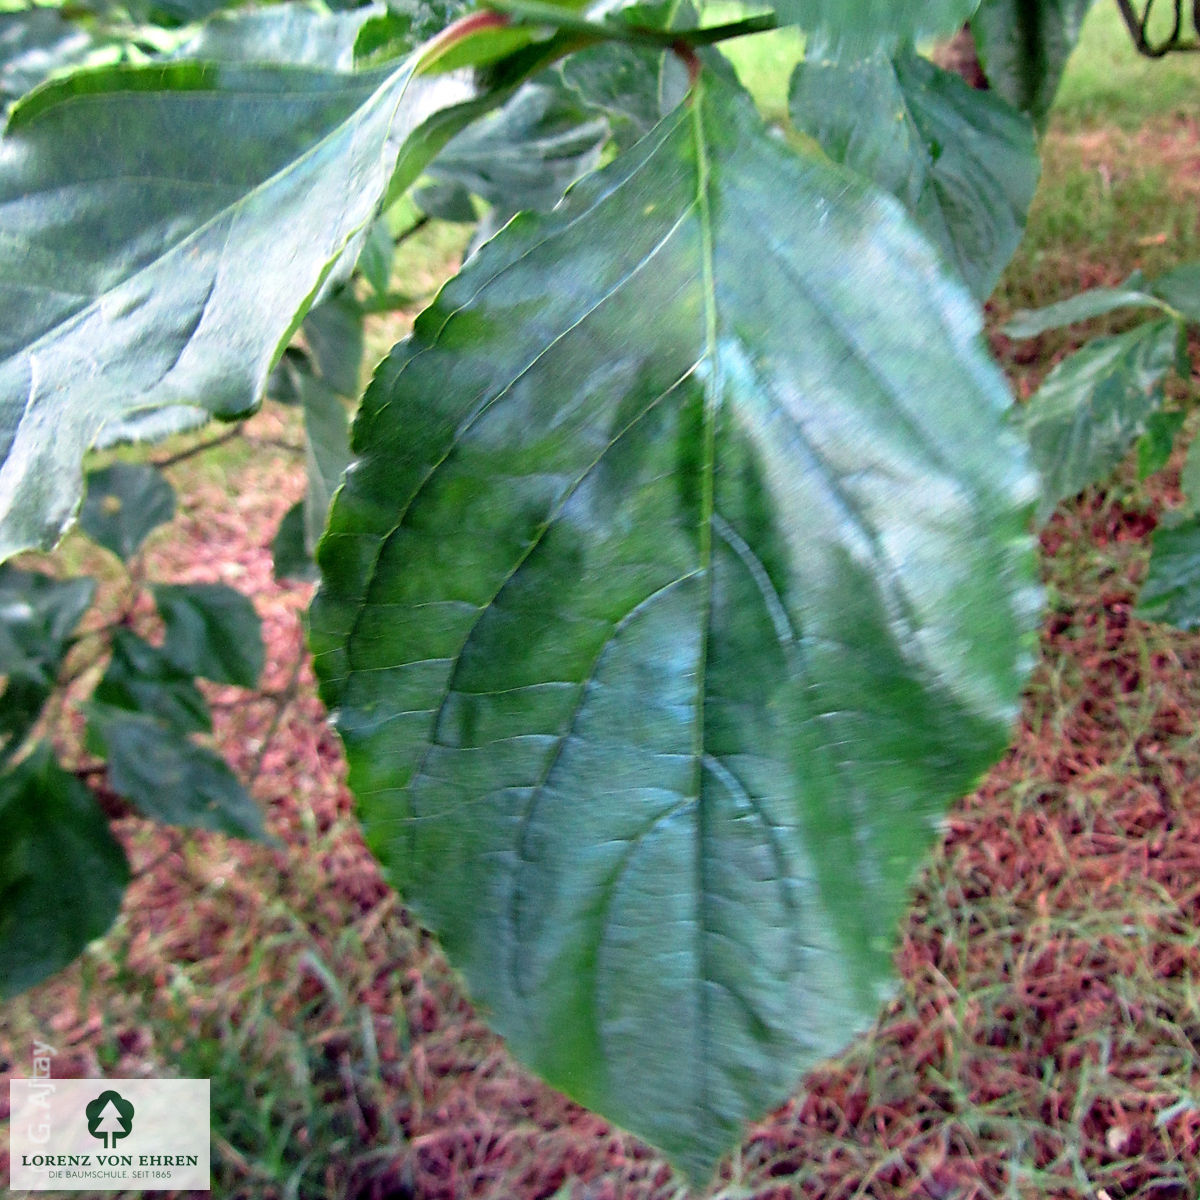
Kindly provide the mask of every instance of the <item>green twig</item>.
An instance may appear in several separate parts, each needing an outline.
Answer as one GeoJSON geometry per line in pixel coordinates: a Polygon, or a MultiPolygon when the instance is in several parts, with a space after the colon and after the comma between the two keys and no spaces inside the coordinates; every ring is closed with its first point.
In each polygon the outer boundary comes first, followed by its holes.
{"type": "Polygon", "coordinates": [[[675,49],[680,46],[695,48],[742,36],[769,31],[779,26],[774,15],[766,14],[710,26],[687,29],[662,29],[619,21],[593,21],[578,16],[544,0],[487,0],[489,8],[508,17],[512,26],[539,26],[552,28],[561,33],[570,33],[594,42],[617,41],[666,49],[675,49]]]}

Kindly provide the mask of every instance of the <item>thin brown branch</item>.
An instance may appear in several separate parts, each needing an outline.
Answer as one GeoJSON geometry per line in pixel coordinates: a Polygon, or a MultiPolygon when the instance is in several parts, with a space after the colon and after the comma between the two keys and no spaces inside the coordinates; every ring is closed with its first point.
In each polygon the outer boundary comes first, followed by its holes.
{"type": "Polygon", "coordinates": [[[201,454],[231,440],[240,435],[243,423],[239,422],[217,436],[213,438],[157,460],[151,460],[153,465],[160,469],[168,468],[197,455],[201,454]]]}

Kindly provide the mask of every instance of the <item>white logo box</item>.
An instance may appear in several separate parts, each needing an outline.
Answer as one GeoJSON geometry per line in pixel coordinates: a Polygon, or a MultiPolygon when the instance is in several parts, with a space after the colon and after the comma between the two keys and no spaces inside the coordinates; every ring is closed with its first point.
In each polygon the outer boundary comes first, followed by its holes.
{"type": "Polygon", "coordinates": [[[210,1081],[195,1079],[63,1079],[39,1078],[10,1080],[10,1186],[13,1191],[209,1190],[210,1184],[210,1081]]]}

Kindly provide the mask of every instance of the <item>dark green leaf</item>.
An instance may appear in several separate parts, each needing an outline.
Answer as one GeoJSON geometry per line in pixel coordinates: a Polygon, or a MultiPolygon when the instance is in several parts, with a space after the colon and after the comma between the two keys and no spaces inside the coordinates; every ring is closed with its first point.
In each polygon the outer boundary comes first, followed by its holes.
{"type": "Polygon", "coordinates": [[[330,388],[344,396],[357,398],[361,389],[360,380],[363,366],[364,344],[363,312],[349,288],[343,288],[307,314],[303,327],[304,336],[312,355],[316,372],[330,388]]]}
{"type": "Polygon", "coordinates": [[[1184,422],[1186,414],[1180,410],[1154,412],[1147,418],[1145,430],[1137,445],[1139,478],[1143,480],[1166,466],[1174,446],[1176,438],[1184,422]]]}
{"type": "Polygon", "coordinates": [[[865,175],[900,200],[980,300],[987,298],[1021,239],[1040,167],[1032,127],[1027,118],[993,95],[970,88],[962,79],[906,49],[891,57],[880,51],[864,59],[840,58],[819,43],[811,40],[804,60],[794,70],[788,95],[792,122],[815,138],[832,157],[865,175]]]}
{"type": "Polygon", "coordinates": [[[470,223],[478,220],[478,214],[470,193],[461,182],[431,182],[415,190],[412,197],[415,205],[425,216],[438,220],[461,223],[470,223]]]}
{"type": "Polygon", "coordinates": [[[585,107],[604,115],[617,145],[623,148],[630,146],[649,131],[663,117],[660,95],[661,52],[614,42],[590,47],[568,57],[558,68],[561,79],[585,107]]]}
{"type": "Polygon", "coordinates": [[[357,265],[358,270],[376,294],[384,295],[389,291],[395,247],[394,239],[385,216],[381,216],[373,224],[363,246],[357,265]]]}
{"type": "Polygon", "coordinates": [[[255,687],[263,665],[264,653],[260,620],[250,599],[233,588],[219,584],[158,585],[152,588],[157,607],[166,627],[163,655],[181,671],[217,682],[247,687],[255,687]]]}
{"type": "Polygon", "coordinates": [[[890,981],[890,950],[910,879],[947,800],[965,790],[1006,743],[1023,674],[1035,592],[1027,516],[1035,485],[1007,419],[1008,389],[980,348],[978,311],[892,200],[822,160],[794,155],[732,87],[704,72],[690,101],[606,170],[581,180],[549,217],[519,216],[470,261],[379,371],[354,428],[355,462],[338,496],[319,555],[324,581],[311,613],[311,638],[325,700],[336,713],[370,841],[413,908],[434,929],[514,1052],[561,1089],[660,1145],[696,1176],[706,1174],[746,1121],[784,1097],[800,1073],[873,1018],[890,981]]]}
{"type": "Polygon", "coordinates": [[[149,22],[169,27],[184,25],[203,20],[237,0],[130,0],[129,6],[134,14],[149,22]]]}
{"type": "Polygon", "coordinates": [[[0,202],[6,212],[0,264],[0,559],[26,546],[51,544],[77,504],[80,458],[106,427],[151,410],[189,408],[229,417],[256,405],[274,361],[301,315],[330,279],[349,272],[386,188],[403,186],[482,103],[444,110],[465,94],[462,81],[413,77],[411,62],[389,74],[351,75],[306,68],[180,61],[164,65],[103,68],[46,85],[17,107],[0,146],[0,202]]]}
{"type": "Polygon", "coordinates": [[[91,603],[95,590],[95,581],[89,578],[56,579],[39,572],[26,572],[6,564],[0,566],[0,675],[22,675],[52,683],[71,635],[91,603]]]}
{"type": "Polygon", "coordinates": [[[970,23],[978,51],[990,85],[1003,97],[1020,110],[1030,113],[1039,126],[1043,124],[1052,104],[1064,70],[1092,0],[983,0],[970,23]]]}
{"type": "Polygon", "coordinates": [[[79,524],[86,535],[124,561],[130,559],[153,529],[173,519],[175,508],[175,491],[162,473],[152,466],[116,463],[88,472],[86,496],[80,512],[79,524]]]}
{"type": "Polygon", "coordinates": [[[1039,521],[1047,520],[1058,503],[1108,475],[1119,463],[1163,399],[1162,384],[1167,371],[1179,366],[1180,328],[1174,320],[1161,318],[1114,337],[1096,339],[1055,367],[1020,415],[1041,479],[1042,498],[1038,514],[1039,521]]]}
{"type": "Polygon", "coordinates": [[[521,209],[546,210],[556,204],[571,183],[596,166],[601,149],[608,137],[608,124],[585,108],[565,87],[534,81],[521,88],[501,109],[468,127],[447,144],[431,165],[429,175],[446,183],[458,184],[496,209],[502,220],[521,209]]]}
{"type": "Polygon", "coordinates": [[[129,876],[128,865],[90,791],[56,763],[48,747],[41,746],[13,770],[0,775],[0,995],[9,996],[35,985],[73,961],[91,941],[105,933],[117,916],[129,876]]]}
{"type": "Polygon", "coordinates": [[[192,676],[181,672],[162,651],[126,629],[118,629],[113,634],[112,657],[103,677],[94,692],[94,700],[110,707],[151,714],[179,733],[207,731],[211,729],[211,719],[207,703],[197,687],[192,676]]]}
{"type": "Polygon", "coordinates": [[[309,377],[303,389],[303,400],[305,415],[305,436],[308,485],[305,502],[306,546],[313,549],[325,527],[332,497],[350,460],[348,419],[344,402],[340,396],[319,379],[309,377]]]}
{"type": "Polygon", "coordinates": [[[174,825],[211,830],[239,837],[263,840],[266,835],[260,810],[224,761],[214,752],[195,743],[152,715],[127,712],[94,704],[92,718],[107,759],[108,781],[113,790],[131,801],[146,817],[174,825]]]}
{"type": "Polygon", "coordinates": [[[1143,619],[1159,621],[1187,630],[1200,629],[1200,518],[1193,516],[1173,526],[1160,526],[1152,536],[1150,564],[1147,577],[1141,593],[1137,613],[1143,619]]]}
{"type": "Polygon", "coordinates": [[[1164,302],[1143,286],[1144,282],[1140,272],[1119,287],[1091,289],[1039,309],[1018,310],[1002,329],[1009,337],[1024,338],[1036,336],[1049,330],[1061,328],[1128,307],[1164,309],[1164,302]]]}
{"type": "Polygon", "coordinates": [[[273,575],[276,580],[294,579],[309,582],[316,580],[318,573],[311,551],[306,543],[305,502],[299,501],[289,509],[281,521],[272,543],[273,575]]]}
{"type": "Polygon", "coordinates": [[[70,647],[70,637],[94,597],[95,581],[85,578],[61,580],[4,565],[0,567],[0,676],[8,677],[0,698],[0,764],[15,754],[33,728],[55,686],[64,659],[70,647]]]}
{"type": "Polygon", "coordinates": [[[1186,504],[1185,510],[1188,515],[1200,515],[1200,439],[1194,439],[1189,447],[1180,477],[1180,485],[1186,504]]]}

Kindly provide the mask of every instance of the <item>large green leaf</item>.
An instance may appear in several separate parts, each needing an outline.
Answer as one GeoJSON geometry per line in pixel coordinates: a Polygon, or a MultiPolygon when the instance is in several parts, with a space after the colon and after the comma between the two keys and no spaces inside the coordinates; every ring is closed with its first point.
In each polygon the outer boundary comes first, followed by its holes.
{"type": "Polygon", "coordinates": [[[1149,322],[1116,337],[1096,339],[1056,366],[1019,415],[1043,484],[1038,519],[1047,520],[1058,503],[1108,475],[1118,465],[1163,399],[1162,383],[1169,370],[1186,368],[1181,358],[1181,329],[1172,318],[1149,322]]]}
{"type": "Polygon", "coordinates": [[[998,97],[972,89],[962,79],[906,49],[889,56],[881,50],[861,59],[841,57],[819,43],[810,44],[804,60],[795,68],[789,88],[789,110],[795,124],[818,140],[830,156],[864,174],[901,200],[933,242],[940,247],[978,298],[987,298],[1020,241],[1038,179],[1039,163],[1031,122],[998,97]]]}
{"type": "Polygon", "coordinates": [[[109,424],[161,407],[231,417],[255,406],[271,367],[307,307],[333,277],[348,272],[395,169],[408,180],[465,120],[472,106],[444,109],[463,96],[464,83],[413,77],[413,59],[388,74],[355,75],[295,66],[183,63],[84,72],[39,89],[16,108],[0,147],[0,203],[5,213],[0,255],[0,556],[53,541],[78,502],[81,456],[109,424]]]}
{"type": "Polygon", "coordinates": [[[354,429],[355,453],[319,553],[324,580],[311,614],[311,636],[325,700],[336,713],[370,841],[417,914],[435,930],[511,1049],[559,1088],[659,1144],[696,1176],[705,1173],[742,1127],[874,1015],[890,979],[890,947],[911,874],[943,809],[1004,746],[1026,660],[1018,645],[1031,624],[1032,556],[1025,521],[1034,490],[1019,441],[1006,424],[1007,388],[980,348],[978,312],[893,201],[825,162],[791,153],[731,85],[703,73],[692,98],[626,155],[578,184],[549,217],[519,216],[474,257],[377,373],[354,429]]]}
{"type": "Polygon", "coordinates": [[[971,24],[979,55],[990,85],[1017,108],[1030,113],[1039,126],[1043,124],[1053,102],[1064,70],[1092,0],[982,0],[971,24]]]}
{"type": "Polygon", "coordinates": [[[43,745],[11,771],[0,775],[0,995],[9,996],[32,986],[72,962],[89,942],[105,933],[117,915],[130,875],[125,857],[89,790],[56,763],[48,747],[43,745]]]}

